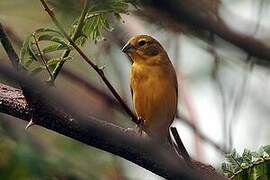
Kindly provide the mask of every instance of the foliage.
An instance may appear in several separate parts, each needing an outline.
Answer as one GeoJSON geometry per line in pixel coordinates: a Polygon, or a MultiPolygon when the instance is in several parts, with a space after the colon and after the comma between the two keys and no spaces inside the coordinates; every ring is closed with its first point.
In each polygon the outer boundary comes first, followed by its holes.
{"type": "Polygon", "coordinates": [[[46,60],[48,53],[65,50],[71,50],[71,46],[66,42],[62,34],[59,32],[55,30],[47,28],[40,28],[35,31],[30,35],[26,38],[21,49],[20,56],[20,62],[25,68],[29,70],[33,73],[36,73],[46,69],[48,70],[48,72],[59,62],[65,60],[65,59],[58,58],[54,58],[47,60],[46,60]],[[40,43],[43,41],[48,41],[49,43],[42,49],[40,49],[40,43]]]}
{"type": "Polygon", "coordinates": [[[229,154],[226,157],[227,162],[222,163],[222,164],[221,168],[224,175],[234,180],[255,180],[259,179],[266,180],[270,177],[270,145],[269,145],[259,148],[258,152],[253,152],[247,149],[243,150],[242,156],[237,153],[235,149],[229,154]]]}
{"type": "MultiPolygon", "coordinates": [[[[72,58],[69,56],[62,56],[64,52],[60,53],[58,52],[64,51],[69,53],[72,49],[68,42],[65,39],[61,32],[57,30],[46,28],[40,28],[35,31],[24,40],[23,46],[20,53],[20,60],[22,65],[30,72],[35,74],[40,72],[46,70],[51,77],[53,72],[57,66],[61,61],[65,61],[72,58]]],[[[130,3],[136,7],[135,1],[125,0],[108,0],[104,1],[90,1],[90,3],[86,10],[87,12],[81,21],[77,18],[70,28],[70,36],[73,37],[76,33],[74,40],[78,45],[83,46],[88,39],[89,39],[96,43],[104,38],[102,34],[103,31],[109,31],[113,30],[112,26],[109,22],[110,18],[113,16],[120,20],[121,20],[121,14],[127,14],[130,3]]]]}
{"type": "MultiPolygon", "coordinates": [[[[83,45],[86,40],[88,38],[92,40],[96,43],[98,41],[103,39],[102,33],[102,29],[103,30],[111,31],[113,29],[111,25],[109,23],[109,15],[114,15],[119,21],[121,18],[121,14],[127,14],[128,12],[129,3],[128,1],[120,0],[110,0],[108,1],[98,1],[94,3],[90,6],[86,17],[84,22],[84,26],[80,37],[80,41],[78,41],[80,45],[83,45]]],[[[75,28],[78,24],[78,21],[76,21],[74,25],[75,28]]]]}

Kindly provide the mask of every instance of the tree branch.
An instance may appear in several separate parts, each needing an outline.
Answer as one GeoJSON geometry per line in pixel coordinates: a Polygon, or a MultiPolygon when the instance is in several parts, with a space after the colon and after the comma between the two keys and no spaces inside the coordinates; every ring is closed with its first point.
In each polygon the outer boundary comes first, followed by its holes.
{"type": "MultiPolygon", "coordinates": [[[[78,84],[79,86],[84,87],[89,91],[93,92],[97,95],[103,100],[119,111],[124,113],[122,106],[112,97],[104,92],[100,89],[95,87],[95,86],[77,74],[67,69],[63,68],[62,71],[62,75],[66,78],[78,84]]],[[[212,146],[224,155],[226,152],[222,147],[206,136],[197,129],[185,116],[181,115],[177,115],[177,120],[180,120],[188,126],[195,132],[198,134],[201,139],[212,146]]],[[[20,48],[21,44],[22,46],[22,41],[18,36],[18,35],[14,33],[12,29],[8,27],[5,27],[6,30],[10,37],[12,37],[12,40],[16,42],[20,48]]]]}
{"type": "Polygon", "coordinates": [[[5,33],[4,29],[1,23],[0,24],[0,39],[1,43],[3,46],[13,66],[18,70],[22,69],[21,68],[20,66],[19,68],[19,59],[9,40],[5,33]]]}
{"type": "MultiPolygon", "coordinates": [[[[80,36],[82,32],[83,26],[84,28],[84,23],[85,17],[87,14],[88,7],[89,1],[90,0],[84,0],[84,3],[82,12],[78,21],[78,24],[74,32],[71,37],[72,42],[73,41],[76,41],[80,36]]],[[[62,69],[65,62],[66,61],[60,61],[56,66],[54,70],[50,79],[49,78],[49,82],[53,84],[58,75],[62,69]]],[[[68,57],[71,51],[72,50],[67,50],[62,54],[61,59],[68,57]]]]}
{"type": "MultiPolygon", "coordinates": [[[[203,0],[161,0],[157,1],[153,0],[143,1],[142,2],[145,8],[156,9],[159,14],[155,13],[150,17],[151,15],[147,9],[139,13],[139,15],[145,14],[149,18],[155,18],[156,20],[157,15],[166,17],[164,16],[168,15],[168,17],[181,26],[183,23],[191,25],[197,29],[204,30],[217,35],[227,41],[238,47],[246,52],[250,55],[255,57],[262,58],[257,60],[257,63],[261,63],[265,64],[265,61],[261,60],[264,59],[270,62],[270,47],[259,40],[249,35],[244,34],[231,29],[219,16],[218,11],[219,5],[221,4],[220,0],[213,0],[209,1],[203,0]]],[[[180,26],[180,30],[182,29],[180,26]]]]}
{"type": "Polygon", "coordinates": [[[29,108],[24,96],[21,90],[14,88],[1,84],[0,85],[0,112],[11,115],[12,116],[26,120],[28,120],[32,117],[30,117],[29,108]]]}
{"type": "MultiPolygon", "coordinates": [[[[201,164],[198,166],[199,172],[196,171],[190,168],[172,152],[167,150],[150,140],[146,140],[133,134],[127,133],[123,129],[112,124],[84,116],[83,113],[76,113],[77,111],[67,97],[62,97],[59,92],[57,93],[53,92],[43,85],[36,82],[32,79],[26,78],[20,74],[14,73],[7,66],[0,65],[0,74],[20,82],[28,86],[28,92],[34,89],[39,91],[40,93],[39,109],[35,108],[31,118],[33,118],[36,124],[64,135],[72,138],[81,142],[120,156],[137,164],[167,179],[198,179],[198,173],[206,172],[206,170],[211,171],[211,173],[200,174],[204,177],[212,179],[224,179],[211,168],[201,164]],[[53,107],[49,100],[53,101],[53,107]],[[71,115],[64,113],[69,111],[71,115]]],[[[0,111],[27,121],[29,120],[29,109],[21,91],[2,84],[0,84],[0,111]]]]}
{"type": "Polygon", "coordinates": [[[69,36],[65,31],[56,18],[54,13],[48,6],[45,1],[46,0],[40,0],[45,10],[49,15],[51,18],[53,22],[65,37],[69,42],[85,61],[88,64],[93,68],[103,81],[108,88],[124,109],[126,112],[131,118],[134,123],[139,124],[140,122],[137,117],[131,110],[126,103],[125,103],[117,92],[107,78],[104,73],[102,68],[100,68],[90,59],[86,56],[83,52],[69,36]]]}

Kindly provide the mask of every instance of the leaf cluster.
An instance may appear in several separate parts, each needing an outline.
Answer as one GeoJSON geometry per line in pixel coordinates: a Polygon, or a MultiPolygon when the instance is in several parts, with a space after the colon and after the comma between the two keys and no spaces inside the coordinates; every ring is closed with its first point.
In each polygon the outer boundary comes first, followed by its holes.
{"type": "Polygon", "coordinates": [[[247,149],[243,151],[242,155],[238,154],[234,148],[231,153],[226,155],[226,162],[222,163],[221,168],[222,171],[225,176],[234,180],[242,180],[246,179],[253,180],[261,179],[266,180],[270,177],[270,145],[266,145],[268,146],[263,146],[258,149],[258,151],[253,152],[247,149]]]}
{"type": "MultiPolygon", "coordinates": [[[[90,39],[96,43],[99,41],[104,39],[102,33],[105,29],[107,31],[111,31],[114,29],[113,28],[109,22],[113,15],[116,19],[121,20],[121,14],[128,14],[129,6],[130,3],[136,7],[136,1],[124,0],[107,0],[105,1],[94,1],[90,6],[87,14],[84,21],[84,26],[80,35],[80,36],[76,42],[80,45],[84,45],[87,39],[90,39]]],[[[78,25],[78,21],[77,19],[73,25],[73,31],[75,30],[78,25]]]]}
{"type": "Polygon", "coordinates": [[[71,50],[71,47],[65,39],[63,35],[59,32],[53,29],[45,28],[40,28],[35,31],[25,39],[22,47],[20,53],[20,64],[22,64],[24,68],[28,70],[32,73],[35,74],[42,71],[43,70],[47,70],[49,74],[51,74],[51,70],[55,67],[56,64],[67,59],[55,58],[48,59],[48,57],[50,57],[49,53],[66,50],[71,50]],[[45,43],[43,42],[47,42],[47,44],[45,43]],[[43,43],[45,44],[40,44],[43,43]]]}
{"type": "MultiPolygon", "coordinates": [[[[51,77],[55,74],[53,72],[56,70],[58,65],[71,58],[69,55],[72,50],[72,48],[62,34],[62,33],[57,30],[46,28],[41,28],[36,30],[30,35],[26,38],[23,44],[20,54],[20,63],[29,71],[35,74],[40,72],[46,70],[53,80],[57,77],[51,77]],[[62,51],[62,53],[56,53],[62,51]]],[[[92,40],[95,44],[99,41],[104,39],[102,33],[105,31],[112,31],[113,28],[109,21],[114,17],[121,21],[121,14],[128,14],[130,4],[136,7],[136,1],[126,0],[109,0],[99,1],[89,1],[87,8],[87,12],[81,22],[79,17],[70,27],[70,37],[74,37],[74,41],[75,41],[77,45],[83,46],[87,40],[92,40]]]]}

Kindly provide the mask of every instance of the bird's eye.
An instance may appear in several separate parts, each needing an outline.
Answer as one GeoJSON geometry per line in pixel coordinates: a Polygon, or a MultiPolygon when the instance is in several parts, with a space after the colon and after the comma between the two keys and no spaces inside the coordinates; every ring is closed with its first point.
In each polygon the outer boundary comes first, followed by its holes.
{"type": "Polygon", "coordinates": [[[146,43],[146,41],[144,40],[140,40],[138,43],[139,46],[144,46],[146,43]]]}

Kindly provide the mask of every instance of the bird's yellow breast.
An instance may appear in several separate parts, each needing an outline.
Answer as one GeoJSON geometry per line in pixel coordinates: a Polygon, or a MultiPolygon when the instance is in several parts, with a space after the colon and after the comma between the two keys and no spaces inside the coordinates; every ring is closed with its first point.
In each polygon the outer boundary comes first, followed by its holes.
{"type": "Polygon", "coordinates": [[[131,75],[131,88],[133,92],[133,104],[136,112],[138,116],[142,117],[145,121],[144,127],[145,126],[151,134],[151,136],[162,137],[166,137],[168,133],[168,129],[174,118],[176,112],[177,102],[177,85],[175,73],[171,63],[159,65],[152,66],[145,64],[138,63],[134,62],[132,66],[131,75]]]}

